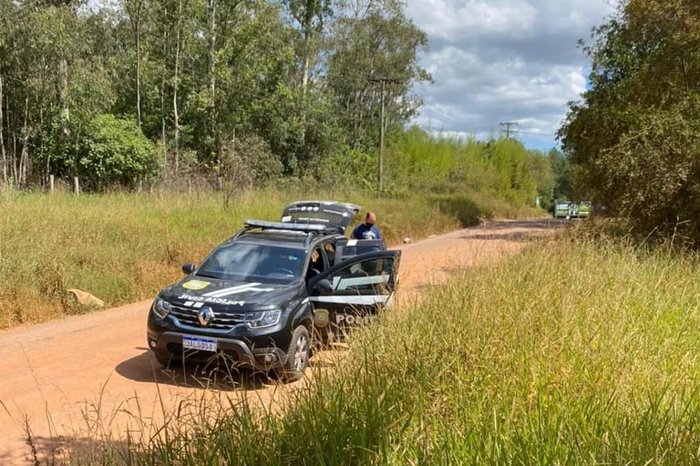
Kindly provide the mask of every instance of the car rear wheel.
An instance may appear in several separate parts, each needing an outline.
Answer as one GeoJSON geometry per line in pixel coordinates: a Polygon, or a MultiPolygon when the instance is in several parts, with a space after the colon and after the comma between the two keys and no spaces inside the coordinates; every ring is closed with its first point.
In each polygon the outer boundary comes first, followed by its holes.
{"type": "Polygon", "coordinates": [[[302,378],[305,370],[309,365],[309,361],[311,353],[311,340],[309,332],[306,327],[302,325],[297,327],[294,331],[287,355],[287,359],[285,365],[280,374],[282,379],[286,382],[290,382],[298,380],[302,378]]]}

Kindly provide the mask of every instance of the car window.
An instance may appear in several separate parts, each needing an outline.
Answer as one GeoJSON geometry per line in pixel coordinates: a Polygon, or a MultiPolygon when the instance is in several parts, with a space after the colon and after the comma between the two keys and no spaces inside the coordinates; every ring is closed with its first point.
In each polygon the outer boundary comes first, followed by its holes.
{"type": "Polygon", "coordinates": [[[298,249],[248,243],[237,242],[221,247],[214,251],[198,269],[195,275],[223,279],[234,279],[246,281],[256,281],[264,283],[282,283],[289,282],[301,276],[305,254],[303,250],[298,249]]]}
{"type": "Polygon", "coordinates": [[[387,293],[393,265],[393,258],[376,258],[352,264],[337,271],[328,277],[336,291],[347,291],[370,292],[377,294],[382,294],[387,293]]]}
{"type": "Polygon", "coordinates": [[[348,241],[342,250],[342,259],[344,260],[365,253],[385,250],[386,248],[382,240],[357,240],[353,239],[348,241]]]}

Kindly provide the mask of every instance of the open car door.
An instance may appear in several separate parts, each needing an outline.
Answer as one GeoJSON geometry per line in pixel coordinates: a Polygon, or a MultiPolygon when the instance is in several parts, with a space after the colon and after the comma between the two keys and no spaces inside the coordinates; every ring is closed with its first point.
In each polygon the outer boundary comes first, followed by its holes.
{"type": "Polygon", "coordinates": [[[339,238],[336,242],[336,251],[335,262],[338,263],[345,261],[365,253],[382,251],[387,249],[382,239],[359,239],[339,238]]]}
{"type": "Polygon", "coordinates": [[[398,281],[398,273],[401,251],[395,250],[383,250],[358,255],[335,265],[327,271],[309,280],[309,299],[314,305],[314,324],[323,336],[342,336],[348,328],[372,322],[380,310],[391,303],[398,281]]]}

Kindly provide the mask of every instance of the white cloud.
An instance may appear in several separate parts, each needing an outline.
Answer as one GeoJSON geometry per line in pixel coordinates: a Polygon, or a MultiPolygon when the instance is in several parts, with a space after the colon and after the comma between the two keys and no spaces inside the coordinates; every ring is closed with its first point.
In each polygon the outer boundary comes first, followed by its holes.
{"type": "Polygon", "coordinates": [[[504,34],[522,36],[532,34],[536,17],[536,10],[524,0],[468,0],[464,2],[455,2],[448,0],[424,0],[411,2],[411,12],[414,18],[420,18],[421,22],[425,24],[424,30],[432,37],[441,38],[448,40],[462,39],[487,35],[504,34]]]}
{"type": "Polygon", "coordinates": [[[592,27],[604,21],[614,11],[607,0],[408,0],[408,13],[416,24],[428,34],[431,51],[423,58],[423,66],[430,71],[435,82],[419,89],[426,101],[417,122],[422,126],[456,133],[485,134],[495,131],[501,121],[517,121],[523,131],[542,134],[535,145],[554,145],[553,135],[566,114],[567,102],[578,99],[586,84],[585,69],[587,61],[577,46],[578,39],[588,38],[592,27]]]}

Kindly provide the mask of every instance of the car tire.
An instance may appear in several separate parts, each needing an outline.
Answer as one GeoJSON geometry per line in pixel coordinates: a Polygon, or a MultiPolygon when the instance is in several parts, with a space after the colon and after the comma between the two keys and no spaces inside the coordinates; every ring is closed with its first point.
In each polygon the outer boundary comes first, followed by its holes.
{"type": "Polygon", "coordinates": [[[309,365],[309,360],[311,353],[311,338],[308,330],[305,326],[301,325],[294,330],[284,366],[279,373],[282,380],[286,382],[291,382],[296,381],[302,378],[306,369],[309,365]]]}

